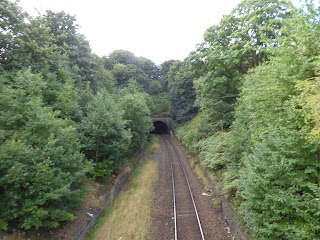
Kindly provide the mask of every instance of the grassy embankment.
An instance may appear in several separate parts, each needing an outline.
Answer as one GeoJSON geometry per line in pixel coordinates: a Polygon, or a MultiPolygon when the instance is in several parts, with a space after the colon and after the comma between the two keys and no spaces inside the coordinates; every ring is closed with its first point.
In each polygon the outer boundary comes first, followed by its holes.
{"type": "Polygon", "coordinates": [[[208,136],[208,132],[206,120],[206,116],[203,114],[198,114],[195,118],[186,124],[177,128],[176,131],[176,136],[180,143],[181,143],[188,149],[184,152],[191,158],[190,164],[194,171],[206,186],[211,187],[210,181],[214,182],[215,187],[218,192],[212,193],[214,196],[214,203],[219,205],[221,199],[219,199],[220,195],[222,192],[223,183],[222,185],[224,169],[226,162],[224,154],[227,147],[228,136],[228,132],[218,132],[212,136],[208,136]]]}
{"type": "Polygon", "coordinates": [[[153,190],[153,186],[158,177],[157,162],[152,159],[159,147],[158,139],[154,136],[151,142],[145,152],[141,163],[135,169],[130,179],[126,190],[120,193],[116,200],[105,211],[97,222],[97,227],[91,230],[87,239],[92,240],[98,240],[102,239],[109,240],[145,239],[148,235],[151,223],[151,216],[152,202],[154,195],[153,190]]]}

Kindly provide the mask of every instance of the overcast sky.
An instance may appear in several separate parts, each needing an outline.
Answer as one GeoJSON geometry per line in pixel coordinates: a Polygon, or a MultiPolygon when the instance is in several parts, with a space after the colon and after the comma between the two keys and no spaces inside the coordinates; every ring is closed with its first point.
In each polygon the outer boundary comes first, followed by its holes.
{"type": "Polygon", "coordinates": [[[132,52],[137,56],[142,56],[150,59],[158,64],[171,59],[183,60],[191,51],[195,49],[195,45],[203,41],[203,32],[212,25],[218,24],[222,16],[229,13],[242,0],[82,0],[20,0],[20,4],[24,10],[34,16],[38,15],[36,9],[41,13],[45,13],[45,10],[62,11],[76,16],[80,34],[84,34],[89,41],[93,52],[100,56],[109,55],[113,50],[120,49],[128,50],[132,52]]]}

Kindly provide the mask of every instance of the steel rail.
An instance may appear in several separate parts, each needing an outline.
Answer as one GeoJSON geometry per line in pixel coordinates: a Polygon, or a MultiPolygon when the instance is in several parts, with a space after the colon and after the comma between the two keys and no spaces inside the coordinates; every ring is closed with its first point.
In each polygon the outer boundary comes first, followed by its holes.
{"type": "Polygon", "coordinates": [[[175,238],[173,239],[177,240],[177,222],[176,205],[176,200],[175,187],[174,176],[173,169],[173,165],[171,156],[169,152],[169,148],[168,147],[167,142],[164,138],[164,141],[166,146],[168,157],[170,161],[171,169],[171,173],[173,189],[173,196],[174,212],[174,220],[175,234],[175,238]]]}
{"type": "MultiPolygon", "coordinates": [[[[185,178],[187,183],[188,188],[192,201],[194,209],[197,219],[198,225],[201,235],[201,239],[204,240],[205,240],[201,224],[200,219],[193,196],[189,181],[184,167],[180,158],[179,154],[178,154],[176,149],[172,142],[170,141],[170,137],[167,138],[169,139],[168,141],[171,145],[176,155],[177,156],[184,173],[185,178]]],[[[166,139],[165,142],[165,143],[167,147],[168,156],[170,156],[169,158],[171,163],[172,175],[172,179],[174,183],[173,168],[172,159],[170,155],[166,139]]],[[[175,218],[175,239],[177,240],[177,238],[176,217],[175,218]]],[[[174,207],[175,209],[175,204],[176,204],[174,199],[174,207]]],[[[176,215],[176,208],[175,210],[175,217],[176,215]]],[[[174,198],[175,198],[175,192],[174,194],[174,198]]]]}

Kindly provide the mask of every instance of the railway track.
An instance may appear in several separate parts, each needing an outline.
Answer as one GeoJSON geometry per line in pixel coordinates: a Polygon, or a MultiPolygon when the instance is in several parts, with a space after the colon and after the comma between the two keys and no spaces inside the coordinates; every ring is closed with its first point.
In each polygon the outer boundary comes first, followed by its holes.
{"type": "Polygon", "coordinates": [[[174,219],[175,239],[176,240],[180,239],[205,240],[199,216],[187,175],[184,167],[180,157],[169,135],[162,136],[165,143],[171,167],[172,180],[173,198],[174,219]]]}

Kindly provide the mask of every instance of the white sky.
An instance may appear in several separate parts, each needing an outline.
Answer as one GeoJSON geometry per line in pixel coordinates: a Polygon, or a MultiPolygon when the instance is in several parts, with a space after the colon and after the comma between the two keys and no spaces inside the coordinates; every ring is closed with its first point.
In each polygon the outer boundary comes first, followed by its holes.
{"type": "Polygon", "coordinates": [[[113,51],[117,49],[123,49],[131,51],[137,56],[142,56],[150,59],[158,64],[171,59],[183,60],[189,53],[195,49],[195,45],[203,41],[203,32],[212,25],[218,24],[222,16],[229,13],[242,0],[88,0],[20,0],[20,4],[24,10],[35,16],[38,14],[35,8],[41,13],[45,13],[45,10],[62,11],[76,16],[79,27],[79,32],[84,35],[89,42],[93,52],[100,56],[108,55],[113,51]]]}

